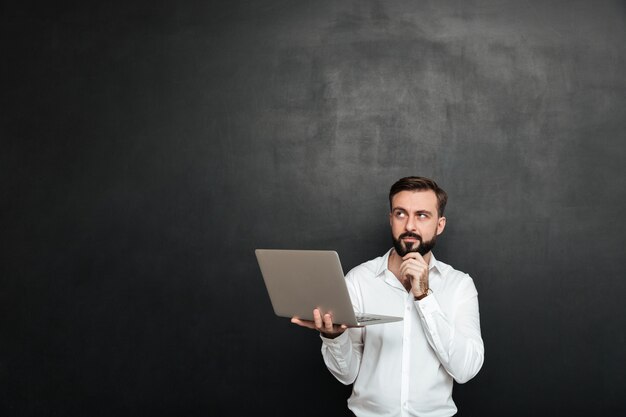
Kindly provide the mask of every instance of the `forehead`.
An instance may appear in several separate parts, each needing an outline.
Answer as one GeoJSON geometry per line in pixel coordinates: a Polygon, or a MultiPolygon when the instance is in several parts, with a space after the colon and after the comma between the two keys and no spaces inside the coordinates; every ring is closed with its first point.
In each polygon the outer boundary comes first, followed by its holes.
{"type": "Polygon", "coordinates": [[[431,190],[422,190],[418,191],[402,191],[394,195],[392,199],[392,209],[401,208],[410,211],[425,210],[433,212],[437,212],[437,198],[435,192],[431,190]]]}

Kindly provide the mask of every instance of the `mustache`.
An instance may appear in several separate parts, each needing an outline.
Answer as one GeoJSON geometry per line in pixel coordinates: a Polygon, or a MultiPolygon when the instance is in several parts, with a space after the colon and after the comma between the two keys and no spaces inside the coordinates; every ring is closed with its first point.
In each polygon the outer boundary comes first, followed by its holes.
{"type": "Polygon", "coordinates": [[[421,242],[422,241],[422,237],[418,234],[410,232],[406,232],[399,235],[399,239],[408,238],[413,238],[417,239],[421,242]]]}

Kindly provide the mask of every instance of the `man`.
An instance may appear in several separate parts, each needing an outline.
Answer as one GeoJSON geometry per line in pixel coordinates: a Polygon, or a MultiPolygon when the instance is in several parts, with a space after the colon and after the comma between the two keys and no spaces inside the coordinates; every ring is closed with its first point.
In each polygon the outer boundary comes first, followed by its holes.
{"type": "Polygon", "coordinates": [[[353,384],[352,394],[348,400],[348,407],[357,417],[408,416],[433,417],[452,416],[458,411],[452,398],[453,380],[463,384],[474,377],[483,365],[484,349],[480,328],[477,292],[471,277],[436,259],[431,252],[439,235],[444,231],[446,219],[443,215],[448,196],[433,180],[422,177],[404,177],[393,184],[389,194],[390,210],[389,219],[394,247],[382,256],[355,267],[345,277],[355,310],[404,317],[403,321],[351,329],[333,322],[330,313],[321,317],[319,310],[314,310],[314,322],[292,318],[293,323],[319,331],[322,342],[322,353],[326,366],[337,379],[346,385],[353,384]]]}

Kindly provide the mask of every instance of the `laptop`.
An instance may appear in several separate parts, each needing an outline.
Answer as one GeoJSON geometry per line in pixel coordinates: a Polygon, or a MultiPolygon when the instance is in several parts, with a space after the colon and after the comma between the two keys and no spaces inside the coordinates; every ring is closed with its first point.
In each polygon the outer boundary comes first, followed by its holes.
{"type": "Polygon", "coordinates": [[[313,320],[313,309],[319,308],[322,314],[332,313],[334,323],[355,327],[399,321],[404,318],[377,314],[373,312],[355,314],[346,284],[342,267],[337,251],[328,250],[256,249],[255,253],[275,314],[281,317],[297,317],[304,320],[313,320]]]}

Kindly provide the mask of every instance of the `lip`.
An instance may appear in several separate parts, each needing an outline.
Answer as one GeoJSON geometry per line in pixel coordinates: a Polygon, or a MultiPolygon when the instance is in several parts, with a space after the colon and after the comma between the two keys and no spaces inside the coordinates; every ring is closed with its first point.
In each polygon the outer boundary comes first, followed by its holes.
{"type": "Polygon", "coordinates": [[[403,238],[402,240],[406,242],[412,242],[414,243],[418,241],[418,239],[414,238],[403,238]]]}

